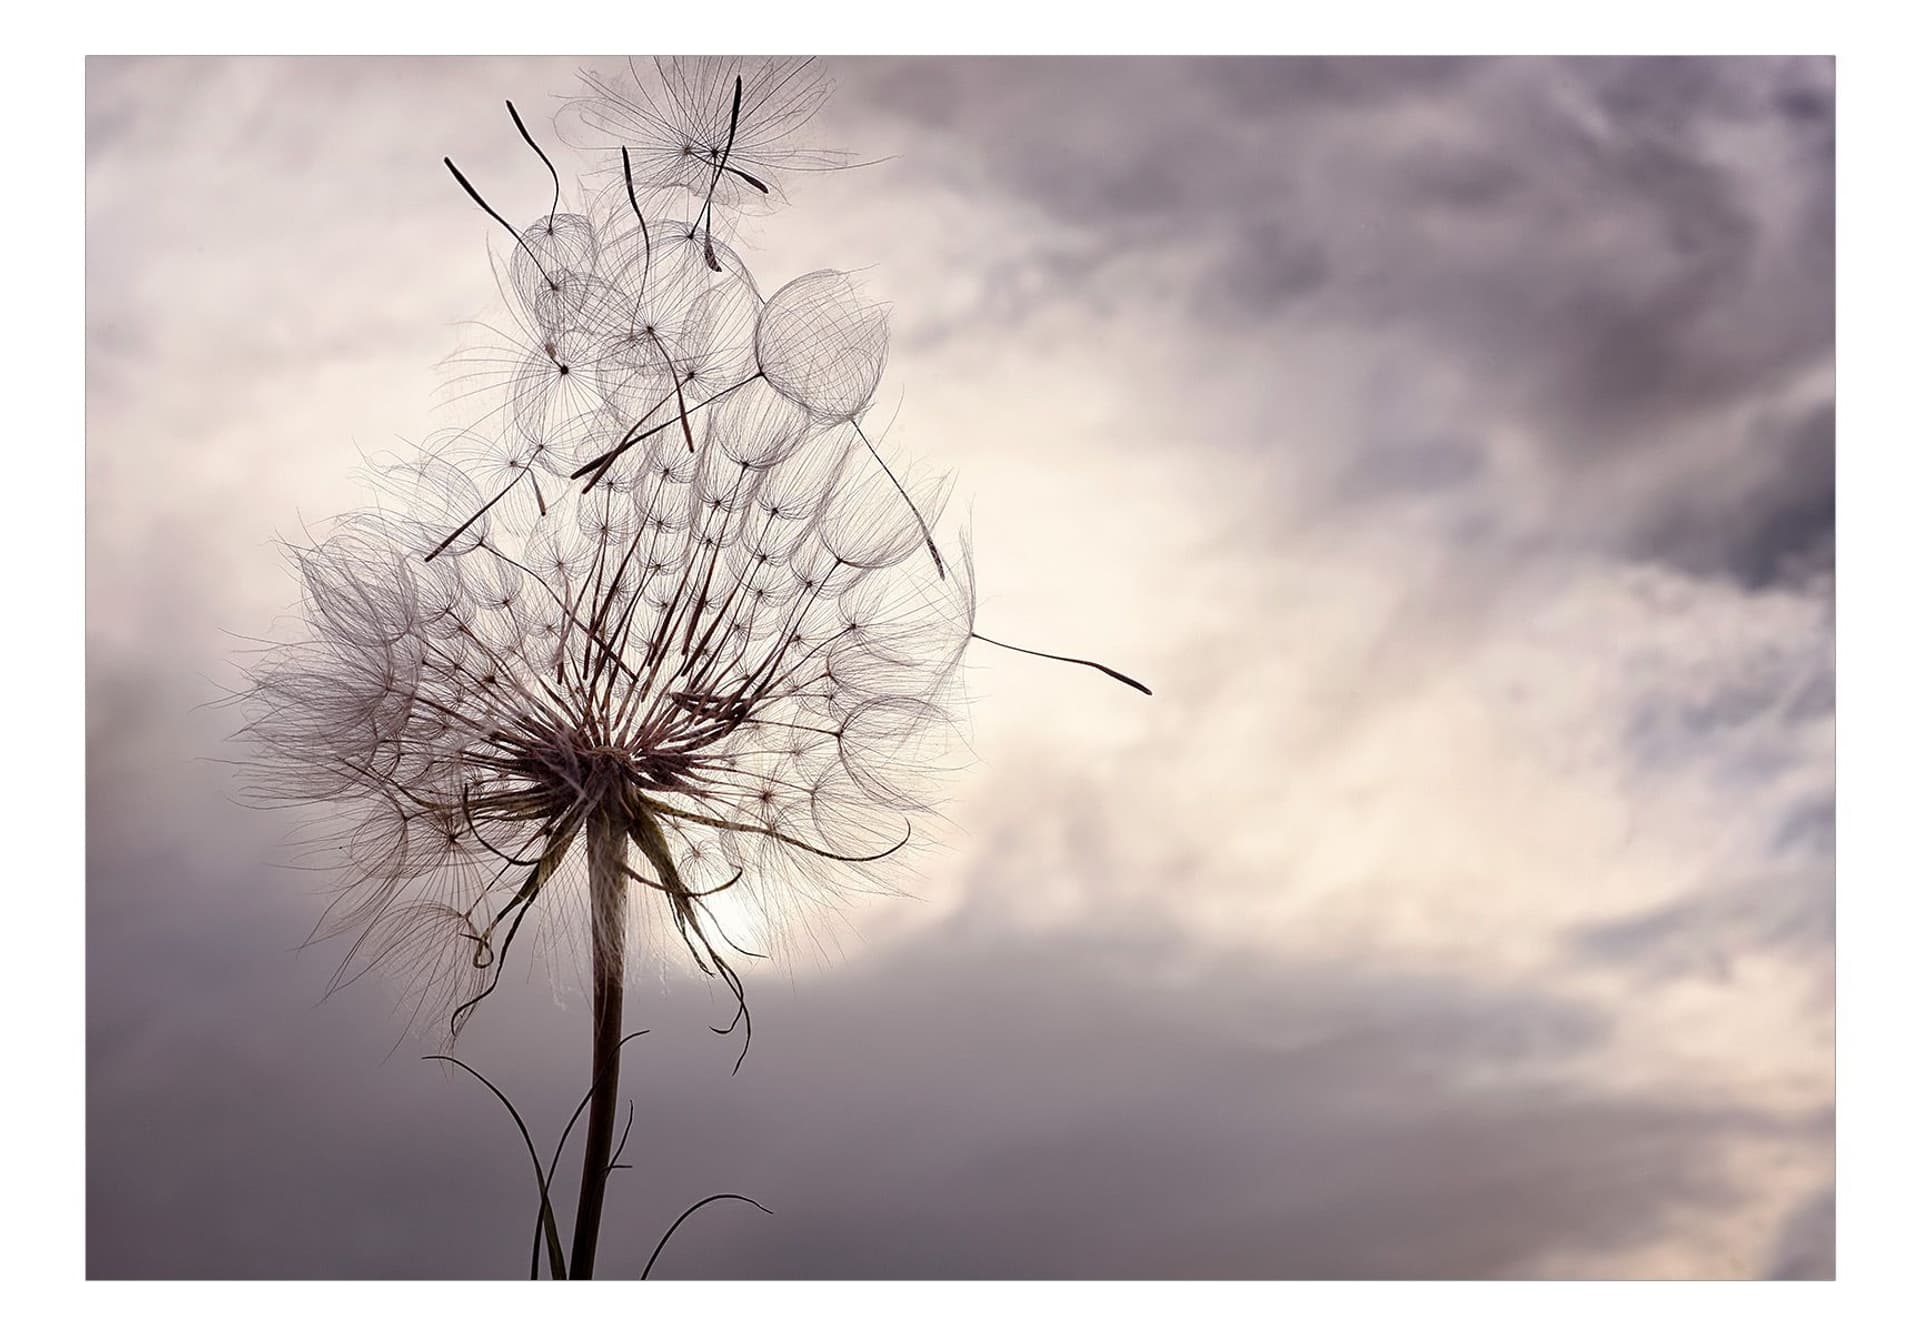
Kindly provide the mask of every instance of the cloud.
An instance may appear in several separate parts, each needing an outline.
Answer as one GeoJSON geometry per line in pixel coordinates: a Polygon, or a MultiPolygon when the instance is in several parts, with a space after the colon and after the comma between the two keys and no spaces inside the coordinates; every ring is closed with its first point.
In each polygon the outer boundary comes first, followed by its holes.
{"type": "MultiPolygon", "coordinates": [[[[1151,702],[1050,664],[986,653],[969,662],[976,765],[953,783],[953,826],[906,901],[863,902],[823,947],[753,972],[757,1046],[736,1081],[700,985],[635,989],[636,1169],[615,1196],[609,1266],[634,1271],[679,1208],[711,1190],[746,1189],[781,1212],[700,1215],[662,1267],[691,1274],[1815,1274],[1831,1268],[1832,672],[1831,62],[844,61],[823,135],[891,163],[808,180],[755,241],[767,281],[840,262],[895,302],[896,446],[960,466],[974,494],[986,633],[1110,660],[1156,687],[1151,702]]],[[[324,886],[276,868],[276,820],[232,808],[215,765],[226,720],[204,704],[244,635],[267,634],[293,594],[266,541],[355,498],[359,453],[425,430],[435,362],[485,303],[487,227],[436,165],[446,151],[523,205],[546,189],[498,107],[566,87],[574,62],[94,62],[89,111],[89,1269],[97,1275],[517,1273],[530,1186],[506,1119],[479,1088],[416,1068],[377,982],[314,1006],[335,955],[295,954],[324,886]]],[[[567,984],[536,975],[502,990],[468,1052],[551,1134],[579,1094],[585,1019],[567,984]]]]}
{"type": "MultiPolygon", "coordinates": [[[[678,1277],[1406,1277],[1591,1272],[1750,1203],[1732,1153],[1817,1143],[1822,1130],[1731,1102],[1593,1090],[1577,1063],[1610,1041],[1607,1014],[1550,994],[1397,968],[1374,956],[1288,958],[1197,943],[1121,912],[1038,929],[999,913],[996,903],[1035,884],[1029,856],[1014,847],[971,873],[1004,882],[877,951],[787,985],[763,968],[751,974],[759,1040],[738,1078],[701,1024],[723,1006],[699,987],[636,988],[629,1019],[656,1031],[633,1048],[627,1075],[637,1127],[603,1249],[608,1273],[634,1273],[677,1210],[712,1190],[747,1189],[776,1215],[709,1213],[677,1239],[661,1273],[678,1277]]],[[[215,783],[188,777],[184,807],[155,822],[111,779],[95,792],[90,870],[89,1271],[99,1277],[490,1276],[517,1270],[532,1195],[508,1119],[478,1087],[384,1055],[394,1031],[377,983],[312,1006],[328,959],[287,953],[305,926],[294,880],[213,833],[227,818],[215,783]]],[[[464,1054],[519,1101],[542,1143],[550,1143],[580,1081],[572,1050],[587,1016],[536,980],[513,979],[464,1054]]]]}
{"type": "MultiPolygon", "coordinates": [[[[929,80],[908,67],[856,65],[857,87],[950,148],[925,155],[952,195],[993,188],[1037,218],[1005,229],[994,261],[1018,297],[998,318],[1049,302],[1141,304],[1156,280],[1189,305],[1187,320],[1221,339],[1264,344],[1282,368],[1298,337],[1334,342],[1344,364],[1320,397],[1365,391],[1340,472],[1403,471],[1413,433],[1443,449],[1495,451],[1497,436],[1515,440],[1549,505],[1607,549],[1763,583],[1830,566],[1833,291],[1831,62],[1687,59],[1350,60],[974,61],[929,80]]],[[[1253,448],[1272,448],[1265,395],[1251,396],[1239,424],[1253,448]]]]}
{"type": "Polygon", "coordinates": [[[1080,929],[1034,938],[981,929],[977,936],[948,930],[833,978],[813,1001],[807,1041],[783,1032],[766,1059],[774,1080],[813,1066],[836,1074],[777,1120],[722,1102],[719,1140],[741,1144],[766,1197],[796,1201],[780,1218],[724,1221],[677,1253],[671,1271],[681,1277],[1339,1277],[1498,1276],[1551,1271],[1573,1253],[1588,1260],[1662,1236],[1676,1217],[1725,1207],[1730,1184],[1718,1169],[1721,1147],[1740,1139],[1797,1139],[1798,1127],[1755,1120],[1745,1110],[1595,1094],[1551,1075],[1557,1059],[1604,1038],[1604,1020],[1541,996],[1473,988],[1454,979],[1376,974],[1364,960],[1274,969],[1260,956],[1188,955],[1161,937],[1121,940],[1080,929]],[[851,1034],[871,1059],[835,1058],[851,1034]]]}

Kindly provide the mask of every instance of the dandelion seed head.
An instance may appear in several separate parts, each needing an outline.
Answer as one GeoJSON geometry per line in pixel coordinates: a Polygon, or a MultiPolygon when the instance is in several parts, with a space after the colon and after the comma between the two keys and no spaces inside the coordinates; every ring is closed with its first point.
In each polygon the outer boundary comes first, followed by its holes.
{"type": "Polygon", "coordinates": [[[952,479],[889,464],[859,426],[886,364],[886,316],[844,274],[822,269],[763,295],[739,253],[713,232],[728,210],[776,198],[781,173],[835,162],[791,146],[826,88],[810,61],[665,62],[649,96],[594,80],[567,120],[625,150],[618,188],[585,188],[515,228],[449,160],[458,184],[507,231],[511,248],[492,257],[502,309],[446,365],[444,404],[460,424],[368,470],[372,501],[285,548],[303,597],[298,632],[247,663],[248,795],[314,813],[311,846],[340,889],[318,932],[350,938],[339,982],[381,965],[402,977],[421,1025],[451,1036],[494,984],[520,931],[577,960],[585,931],[598,969],[680,952],[743,996],[723,951],[729,942],[779,943],[856,890],[892,888],[896,863],[924,837],[954,738],[959,675],[975,609],[970,555],[949,569],[933,544],[952,479]],[[601,949],[607,930],[625,932],[624,952],[601,949]]]}
{"type": "MultiPolygon", "coordinates": [[[[946,745],[954,680],[946,636],[914,637],[944,619],[962,634],[970,604],[921,560],[915,519],[878,469],[844,437],[736,362],[737,390],[679,423],[690,362],[715,366],[716,313],[752,289],[730,274],[681,286],[679,310],[661,301],[655,402],[635,404],[637,362],[605,376],[621,331],[568,322],[474,393],[477,421],[376,472],[377,506],[344,516],[288,556],[303,590],[302,633],[252,663],[250,792],[262,801],[322,805],[343,893],[328,925],[355,938],[343,978],[383,959],[411,983],[428,1018],[470,1000],[498,968],[530,874],[556,846],[567,849],[529,908],[554,922],[584,922],[584,824],[602,813],[656,841],[625,840],[635,923],[683,927],[689,919],[764,943],[779,938],[784,922],[883,880],[875,860],[907,840],[911,815],[931,806],[931,788],[881,771],[946,745]],[[624,460],[617,484],[584,485],[564,474],[638,427],[665,426],[624,460]],[[711,916],[707,896],[732,896],[724,919],[711,916]],[[915,701],[887,703],[885,692],[912,688],[915,701]]],[[[620,253],[596,243],[579,215],[561,214],[539,258],[570,274],[620,253]]],[[[630,264],[618,264],[591,309],[615,317],[641,306],[630,264]]],[[[540,331],[546,291],[515,281],[515,327],[540,331]]],[[[937,518],[939,493],[923,490],[917,499],[937,518]]]]}

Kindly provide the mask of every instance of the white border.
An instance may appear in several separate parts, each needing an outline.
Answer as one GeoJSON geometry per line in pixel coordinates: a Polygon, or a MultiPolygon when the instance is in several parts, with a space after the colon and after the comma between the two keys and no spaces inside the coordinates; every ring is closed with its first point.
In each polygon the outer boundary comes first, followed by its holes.
{"type": "Polygon", "coordinates": [[[510,1285],[379,1285],[95,1284],[71,1291],[83,1268],[83,1013],[81,500],[79,408],[83,401],[83,52],[593,51],[648,47],[846,52],[1838,52],[1840,56],[1840,692],[1840,1282],[1836,1284],[958,1284],[666,1285],[635,1293],[570,1298],[644,1328],[715,1320],[973,1330],[986,1320],[1023,1326],[1186,1327],[1227,1317],[1294,1326],[1583,1330],[1801,1326],[1878,1327],[1874,1307],[1898,1308],[1916,1186],[1911,1029],[1916,869],[1908,834],[1915,791],[1915,497],[1920,495],[1912,404],[1915,291],[1911,69],[1892,24],[1871,25],[1868,6],[1612,4],[1573,14],[1560,6],[1473,4],[1306,7],[1247,19],[1243,6],[1184,3],[1147,12],[1009,4],[924,7],[737,4],[678,13],[670,5],[433,6],[331,2],[322,6],[89,4],[36,10],[30,36],[16,17],[8,75],[10,217],[20,242],[7,283],[8,378],[23,414],[10,424],[7,544],[15,605],[7,664],[14,720],[9,784],[22,863],[10,867],[7,967],[9,1204],[3,1235],[11,1273],[62,1287],[10,1293],[31,1328],[39,1302],[57,1302],[66,1328],[78,1297],[85,1319],[220,1328],[336,1329],[344,1318],[511,1321],[562,1300],[510,1285]]]}

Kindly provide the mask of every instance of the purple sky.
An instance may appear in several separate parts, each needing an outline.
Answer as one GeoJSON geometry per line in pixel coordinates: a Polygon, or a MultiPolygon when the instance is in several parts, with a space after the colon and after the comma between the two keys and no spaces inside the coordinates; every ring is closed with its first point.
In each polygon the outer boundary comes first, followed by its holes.
{"type": "MultiPolygon", "coordinates": [[[[722,996],[671,966],[629,991],[634,1166],[612,1189],[600,1270],[636,1274],[663,1227],[701,1194],[744,1190],[777,1212],[712,1210],[681,1231],[658,1273],[678,1277],[1426,1277],[1828,1275],[1833,1247],[1833,65],[1827,60],[856,60],[829,61],[840,86],[814,137],[880,163],[807,181],[741,238],[764,288],[816,267],[854,268],[893,309],[889,439],[957,473],[978,544],[984,632],[1111,660],[1155,686],[1153,700],[1025,658],[970,661],[972,759],[951,785],[950,826],[903,898],[857,903],[821,946],[752,969],[756,1046],[734,1078],[722,996]]],[[[230,802],[220,693],[235,651],[297,602],[272,538],[358,502],[359,458],[436,426],[436,365],[491,303],[493,229],[445,177],[442,153],[493,183],[509,216],[545,207],[544,179],[502,113],[572,91],[580,60],[91,60],[88,69],[88,1272],[94,1276],[513,1276],[526,1261],[531,1184],[510,1123],[481,1090],[419,1063],[378,980],[318,1002],[338,949],[298,952],[326,885],[281,867],[287,823],[230,802]]],[[[570,965],[513,975],[461,1045],[550,1142],[584,1085],[589,1020],[570,965]]]]}

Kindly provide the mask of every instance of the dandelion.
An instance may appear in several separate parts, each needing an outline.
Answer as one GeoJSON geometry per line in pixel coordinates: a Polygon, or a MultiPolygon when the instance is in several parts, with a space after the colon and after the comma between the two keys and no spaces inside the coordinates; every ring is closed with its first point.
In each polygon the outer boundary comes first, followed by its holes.
{"type": "MultiPolygon", "coordinates": [[[[859,889],[882,888],[936,806],[977,605],[969,545],[949,568],[931,537],[950,490],[947,477],[892,469],[858,424],[885,365],[885,312],[861,302],[842,274],[812,273],[763,297],[738,255],[671,210],[694,178],[635,169],[627,151],[620,184],[563,213],[558,171],[551,205],[525,228],[512,228],[450,160],[458,185],[512,236],[497,272],[508,315],[451,364],[450,398],[467,422],[369,470],[376,500],[288,547],[303,593],[299,632],[249,663],[250,795],[319,810],[316,837],[341,890],[318,930],[351,940],[337,983],[382,964],[406,980],[413,1013],[453,1040],[492,991],[523,933],[586,963],[595,1016],[584,1169],[570,1257],[563,1261],[541,1166],[541,1233],[553,1275],[592,1276],[604,1188],[613,1163],[624,990],[630,959],[661,956],[668,942],[728,989],[744,1060],[753,1022],[735,957],[859,889]]],[[[732,120],[736,176],[757,187],[784,164],[773,145],[815,106],[805,66],[777,62],[755,67],[670,65],[665,105],[712,140],[715,104],[732,120]]],[[[553,167],[515,111],[520,135],[553,167]]]]}
{"type": "Polygon", "coordinates": [[[623,79],[608,79],[590,71],[582,76],[589,94],[569,101],[558,117],[562,134],[575,147],[598,153],[631,152],[638,186],[646,192],[680,192],[711,199],[721,211],[769,207],[782,200],[783,177],[789,172],[839,169],[851,163],[848,154],[808,148],[795,141],[830,96],[831,84],[817,61],[810,58],[748,59],[734,58],[700,59],[665,57],[652,61],[652,77],[636,62],[628,61],[623,79]]]}

